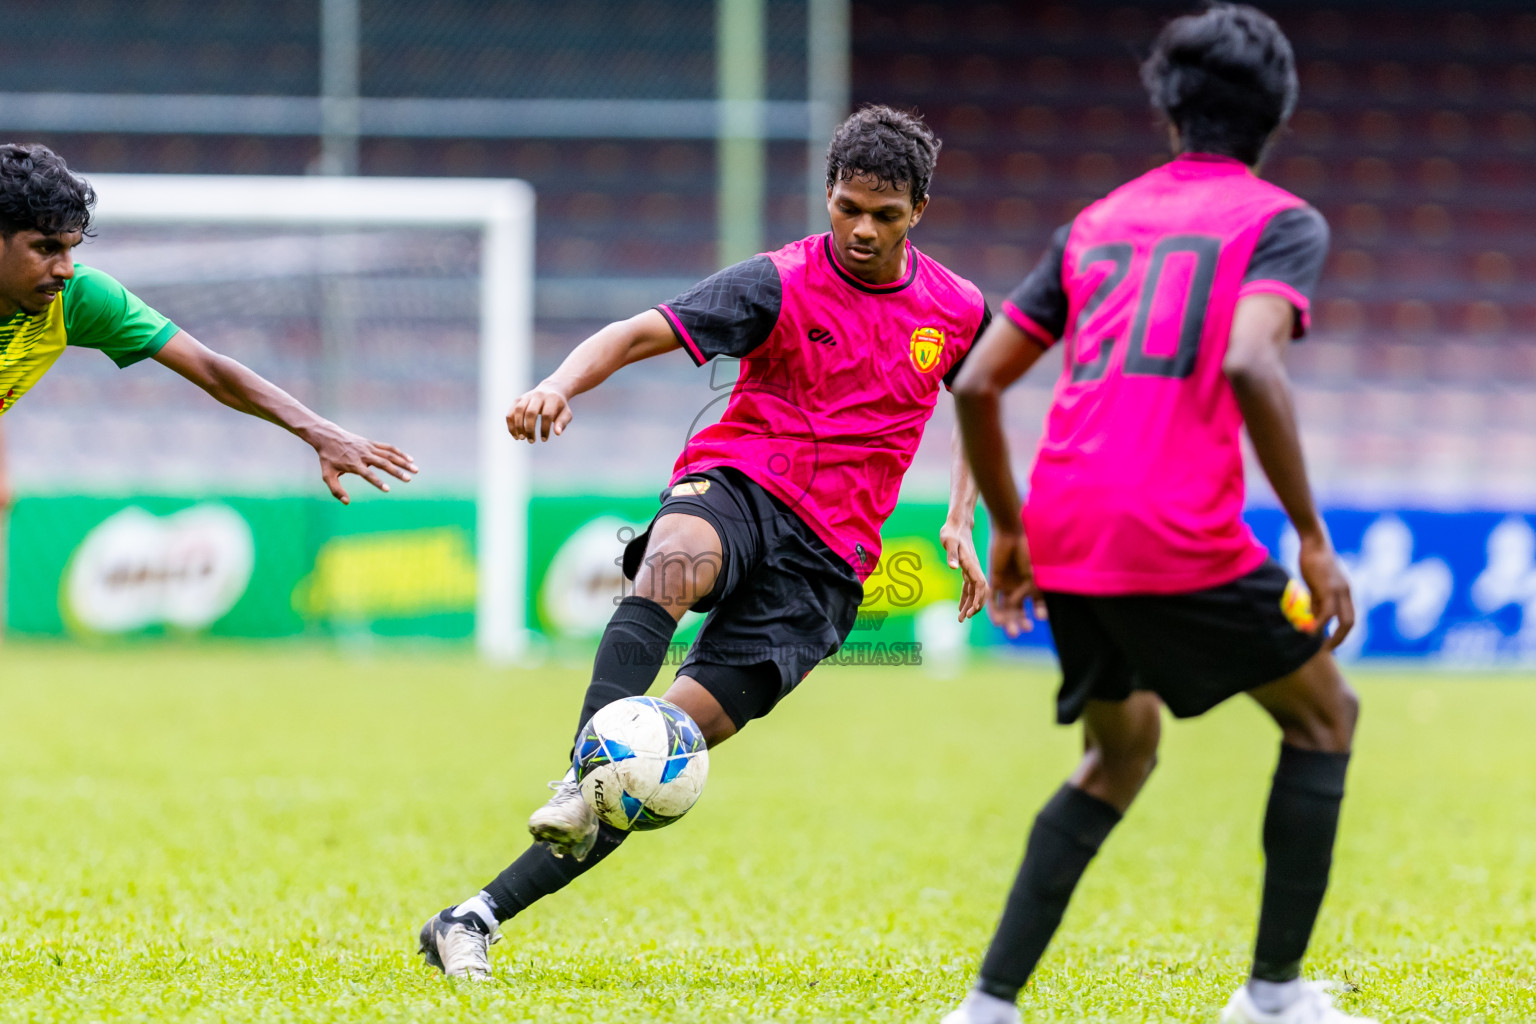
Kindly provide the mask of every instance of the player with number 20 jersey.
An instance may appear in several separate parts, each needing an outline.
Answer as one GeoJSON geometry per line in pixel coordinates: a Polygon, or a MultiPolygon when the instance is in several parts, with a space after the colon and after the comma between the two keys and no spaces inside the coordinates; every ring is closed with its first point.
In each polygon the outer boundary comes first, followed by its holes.
{"type": "Polygon", "coordinates": [[[1229,1024],[1344,1024],[1325,986],[1300,980],[1300,967],[1325,890],[1358,704],[1329,653],[1354,620],[1347,584],[1309,490],[1282,353],[1309,328],[1309,296],[1326,258],[1327,226],[1316,210],[1255,174],[1267,145],[1295,105],[1297,83],[1290,44],[1274,22],[1252,7],[1219,3],[1167,25],[1142,71],[1155,107],[1167,117],[1176,158],[1093,203],[1056,234],[1050,249],[983,336],[956,382],[957,409],[968,453],[993,522],[993,616],[1013,635],[1029,627],[1029,602],[1046,607],[1064,678],[1056,703],[1059,722],[1084,721],[1085,754],[1075,773],[1042,810],[975,987],[945,1024],[1015,1024],[1015,1001],[1060,923],[1076,882],[1152,771],[1163,704],[1179,717],[1196,715],[1247,691],[1282,727],[1282,744],[1264,825],[1265,885],[1252,970],[1222,1014],[1229,1024]],[[1022,510],[1001,429],[1000,392],[1060,342],[1063,365],[1022,510]],[[1302,539],[1301,572],[1311,597],[1270,558],[1245,524],[1241,429],[1246,425],[1264,471],[1302,539]]]}

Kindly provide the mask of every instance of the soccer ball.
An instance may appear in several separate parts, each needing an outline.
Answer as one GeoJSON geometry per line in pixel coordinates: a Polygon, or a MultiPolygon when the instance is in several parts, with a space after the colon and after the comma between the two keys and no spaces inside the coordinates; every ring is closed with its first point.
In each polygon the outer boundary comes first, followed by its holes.
{"type": "Polygon", "coordinates": [[[685,711],[664,699],[642,696],[618,700],[597,711],[583,729],[574,754],[574,770],[584,797],[601,819],[622,830],[648,830],[663,827],[683,816],[698,801],[708,774],[708,755],[702,731],[685,711]]]}

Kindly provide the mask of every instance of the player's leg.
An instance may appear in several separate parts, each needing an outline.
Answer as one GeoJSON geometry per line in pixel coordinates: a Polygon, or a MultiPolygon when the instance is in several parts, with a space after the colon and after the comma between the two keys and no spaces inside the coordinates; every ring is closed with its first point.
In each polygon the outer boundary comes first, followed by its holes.
{"type": "Polygon", "coordinates": [[[1288,1020],[1287,1011],[1322,996],[1299,979],[1301,965],[1328,882],[1347,767],[1359,710],[1358,698],[1344,680],[1331,654],[1322,650],[1291,674],[1249,692],[1282,729],[1282,743],[1264,820],[1263,838],[1266,866],[1254,962],[1250,980],[1228,1006],[1227,1019],[1237,1021],[1288,1020]]]}
{"type": "MultiPolygon", "coordinates": [[[[812,666],[843,641],[853,624],[863,591],[855,576],[791,514],[756,486],[724,474],[706,474],[712,484],[667,501],[650,538],[645,559],[635,576],[637,597],[660,593],[673,609],[713,607],[692,652],[666,696],[694,716],[710,746],[721,743],[751,719],[766,713],[812,666]],[[699,518],[714,529],[717,576],[707,576],[704,570],[679,571],[700,562],[700,547],[659,528],[669,519],[699,518]],[[678,580],[697,580],[693,589],[677,590],[678,580]],[[699,515],[667,515],[670,508],[699,515]]],[[[428,931],[462,923],[467,934],[482,935],[478,961],[489,972],[484,953],[501,923],[539,899],[559,890],[612,853],[628,834],[599,821],[576,790],[580,813],[590,814],[595,827],[593,843],[585,859],[557,856],[548,844],[536,843],[475,897],[426,923],[421,946],[433,963],[430,946],[444,944],[428,931]]],[[[665,656],[665,643],[637,690],[589,693],[581,723],[611,700],[643,693],[665,656]]]]}
{"type": "Polygon", "coordinates": [[[595,712],[613,701],[644,694],[663,665],[678,620],[712,592],[720,575],[724,554],[722,538],[711,519],[680,512],[662,513],[651,528],[645,552],[634,576],[634,592],[621,600],[599,644],[592,676],[577,723],[577,734],[595,712]]]}
{"type": "Polygon", "coordinates": [[[1007,1024],[1018,1019],[1015,1001],[1059,926],[1074,889],[1099,848],[1143,786],[1154,765],[1160,734],[1161,703],[1153,694],[1138,692],[1121,701],[1088,700],[1083,712],[1085,753],[1076,770],[1039,813],[1029,836],[1025,855],[972,994],[947,1020],[947,1024],[1007,1024]]]}
{"type": "Polygon", "coordinates": [[[1299,966],[1326,886],[1344,778],[1358,705],[1329,654],[1322,653],[1323,639],[1292,618],[1294,607],[1285,597],[1293,582],[1272,559],[1232,582],[1176,595],[1143,595],[1106,599],[1098,605],[1103,625],[1129,657],[1142,684],[1158,693],[1177,717],[1197,717],[1238,693],[1250,693],[1280,723],[1284,740],[1265,822],[1266,881],[1254,977],[1235,993],[1224,1018],[1229,1021],[1274,1024],[1296,1020],[1338,1024],[1351,1020],[1332,1007],[1323,990],[1298,981],[1299,966]]]}
{"type": "Polygon", "coordinates": [[[1075,772],[1038,815],[1029,835],[1025,855],[975,986],[945,1024],[1010,1024],[1018,1019],[1015,1001],[1058,926],[1073,890],[1089,862],[1143,784],[1153,763],[1160,734],[1160,706],[1155,696],[1135,691],[1136,677],[1127,656],[1106,629],[1098,599],[1075,594],[1048,593],[1049,623],[1061,666],[1062,682],[1057,698],[1057,720],[1064,724],[1083,719],[1085,752],[1075,772]]]}
{"type": "MultiPolygon", "coordinates": [[[[721,535],[711,518],[663,509],[643,540],[643,557],[635,572],[635,593],[622,598],[601,640],[577,725],[577,735],[596,711],[615,700],[645,693],[665,660],[679,618],[713,591],[720,580],[724,554],[721,535]]],[[[529,818],[536,841],[475,896],[430,918],[420,932],[420,949],[429,963],[450,975],[483,977],[489,974],[488,947],[499,938],[499,926],[536,901],[565,887],[616,850],[628,834],[600,821],[581,795],[572,771],[553,785],[556,794],[529,818]]]]}
{"type": "MultiPolygon", "coordinates": [[[[726,591],[701,629],[693,650],[664,696],[692,716],[711,749],[737,733],[751,720],[764,716],[851,630],[861,592],[855,582],[826,583],[781,567],[777,561],[797,546],[779,541],[762,554],[763,563],[744,580],[742,563],[730,561],[726,591]]],[[[535,844],[465,906],[505,921],[539,899],[559,890],[609,855],[629,834],[601,822],[573,786],[580,809],[596,823],[596,841],[585,858],[561,857],[544,844],[535,844]]],[[[750,547],[750,537],[734,544],[737,548],[750,547]]]]}
{"type": "MultiPolygon", "coordinates": [[[[720,577],[724,550],[721,534],[709,518],[680,512],[666,513],[665,508],[650,530],[643,557],[635,574],[635,592],[621,600],[599,643],[592,675],[577,721],[576,738],[593,714],[614,701],[646,693],[666,658],[676,626],[683,614],[710,595],[720,577]]],[[[585,859],[599,839],[599,819],[581,794],[572,769],[552,785],[556,793],[529,817],[529,830],[536,840],[550,844],[558,855],[585,859]]]]}
{"type": "MultiPolygon", "coordinates": [[[[596,819],[597,839],[586,857],[563,856],[545,844],[537,842],[481,891],[498,924],[509,919],[543,897],[561,889],[604,859],[623,842],[629,833],[596,819]]],[[[708,747],[712,748],[735,734],[743,723],[734,722],[710,691],[690,676],[680,674],[664,694],[664,698],[682,708],[699,726],[708,747]]]]}
{"type": "MultiPolygon", "coordinates": [[[[450,974],[468,973],[480,977],[489,972],[488,946],[499,938],[499,926],[547,895],[559,891],[606,859],[630,834],[599,820],[595,841],[584,858],[558,855],[549,845],[537,841],[471,899],[432,918],[422,929],[421,948],[430,963],[450,974]]],[[[680,673],[663,696],[692,716],[711,749],[737,733],[751,719],[766,714],[780,695],[779,671],[771,663],[742,667],[694,664],[689,668],[703,679],[680,673]]]]}

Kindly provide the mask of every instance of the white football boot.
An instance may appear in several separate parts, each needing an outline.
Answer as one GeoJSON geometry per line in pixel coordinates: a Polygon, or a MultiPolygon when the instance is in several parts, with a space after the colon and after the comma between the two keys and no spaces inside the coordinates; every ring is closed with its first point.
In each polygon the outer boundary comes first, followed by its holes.
{"type": "Polygon", "coordinates": [[[547,843],[556,856],[572,856],[578,861],[584,861],[595,845],[599,830],[599,823],[596,813],[583,796],[573,768],[560,780],[548,784],[556,794],[529,817],[528,828],[535,840],[547,843]]]}
{"type": "Polygon", "coordinates": [[[422,927],[419,937],[419,952],[424,956],[427,964],[440,970],[447,976],[481,980],[489,978],[491,973],[488,957],[489,946],[500,940],[499,929],[488,927],[481,917],[473,913],[455,914],[456,907],[450,907],[433,916],[422,927]]]}
{"type": "Polygon", "coordinates": [[[1015,1005],[1005,1000],[973,989],[967,995],[958,1008],[943,1018],[942,1024],[1020,1024],[1020,1015],[1015,1005]]]}
{"type": "Polygon", "coordinates": [[[1301,995],[1284,1009],[1276,1012],[1266,1012],[1255,1004],[1246,984],[1240,986],[1230,999],[1220,1018],[1220,1024],[1378,1024],[1373,1018],[1348,1015],[1334,1006],[1330,993],[1340,987],[1329,981],[1310,981],[1302,983],[1301,995]]]}

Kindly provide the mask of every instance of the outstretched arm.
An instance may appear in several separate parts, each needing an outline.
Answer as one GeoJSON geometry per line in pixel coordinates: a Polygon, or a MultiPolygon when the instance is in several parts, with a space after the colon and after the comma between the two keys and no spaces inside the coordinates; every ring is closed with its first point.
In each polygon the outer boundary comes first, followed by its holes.
{"type": "Polygon", "coordinates": [[[965,453],[964,443],[958,424],[951,435],[951,485],[948,512],[940,537],[950,569],[960,569],[964,577],[959,609],[959,621],[963,623],[986,605],[989,589],[974,546],[974,512],[979,493],[965,453]]]}
{"type": "Polygon", "coordinates": [[[374,471],[379,468],[405,482],[418,470],[411,457],[393,446],[372,441],[352,433],[315,414],[290,395],[234,359],[212,351],[184,331],[179,331],[152,357],[200,387],[224,405],[282,426],[312,445],[320,458],[322,477],[333,495],[345,505],[351,500],[339,479],[342,474],[355,473],[386,493],[390,486],[374,471]]]}
{"type": "Polygon", "coordinates": [[[623,366],[681,347],[674,332],[661,313],[653,308],[626,320],[610,324],[586,339],[569,354],[553,374],[516,400],[505,419],[512,438],[532,443],[560,435],[571,420],[570,399],[597,386],[623,366]]]}
{"type": "Polygon", "coordinates": [[[1292,392],[1282,358],[1291,340],[1296,313],[1290,302],[1277,294],[1261,293],[1245,297],[1238,303],[1223,371],[1230,382],[1262,468],[1300,538],[1300,570],[1314,601],[1314,615],[1321,629],[1336,617],[1338,625],[1327,643],[1330,648],[1338,646],[1353,627],[1355,617],[1349,585],[1313,499],[1301,447],[1292,392]]]}
{"type": "Polygon", "coordinates": [[[1040,342],[1024,332],[1007,317],[995,318],[972,350],[954,387],[958,423],[972,472],[990,514],[992,532],[991,555],[992,617],[1011,637],[1032,629],[1026,605],[1039,600],[1022,525],[1020,496],[1012,473],[1001,413],[1001,394],[1036,362],[1044,350],[1040,342]]]}

